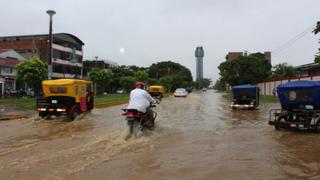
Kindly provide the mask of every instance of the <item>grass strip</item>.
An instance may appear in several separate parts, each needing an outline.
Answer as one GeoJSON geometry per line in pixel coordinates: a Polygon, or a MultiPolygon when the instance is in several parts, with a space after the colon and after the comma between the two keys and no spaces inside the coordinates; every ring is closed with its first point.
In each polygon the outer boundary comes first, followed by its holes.
{"type": "MultiPolygon", "coordinates": [[[[20,98],[4,98],[0,99],[0,108],[2,107],[6,109],[12,109],[9,107],[13,107],[17,110],[35,110],[36,108],[36,98],[24,97],[20,98]]],[[[129,95],[130,94],[109,94],[107,95],[99,95],[95,97],[95,107],[99,108],[103,108],[112,106],[117,105],[128,103],[129,95]]]]}
{"type": "MultiPolygon", "coordinates": [[[[279,103],[279,100],[277,96],[261,95],[260,96],[260,103],[279,103]]],[[[232,97],[232,93],[230,92],[222,92],[225,93],[221,96],[227,99],[230,99],[231,101],[232,97]]]]}

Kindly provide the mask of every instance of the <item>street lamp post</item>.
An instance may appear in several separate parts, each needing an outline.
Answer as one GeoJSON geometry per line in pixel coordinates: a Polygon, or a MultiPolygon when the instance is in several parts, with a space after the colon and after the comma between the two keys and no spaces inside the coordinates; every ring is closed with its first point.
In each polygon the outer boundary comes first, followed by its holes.
{"type": "Polygon", "coordinates": [[[57,13],[53,10],[47,10],[46,13],[50,16],[49,29],[49,36],[48,34],[49,41],[48,58],[48,78],[49,80],[52,79],[52,39],[53,41],[52,32],[52,16],[57,13]]]}

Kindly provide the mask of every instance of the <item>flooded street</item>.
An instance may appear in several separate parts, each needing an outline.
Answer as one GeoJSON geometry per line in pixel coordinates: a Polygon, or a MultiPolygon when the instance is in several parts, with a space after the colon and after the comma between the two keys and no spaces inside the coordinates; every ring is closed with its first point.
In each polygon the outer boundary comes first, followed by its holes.
{"type": "Polygon", "coordinates": [[[126,123],[121,110],[125,105],[102,109],[97,109],[73,122],[64,122],[60,120],[39,120],[32,118],[27,120],[7,121],[0,122],[0,179],[120,179],[320,179],[320,134],[306,132],[286,131],[275,131],[273,127],[268,125],[269,109],[279,107],[279,104],[261,104],[259,110],[253,111],[232,111],[229,107],[229,101],[220,94],[209,91],[203,93],[192,93],[186,98],[165,98],[155,109],[158,113],[155,131],[147,132],[143,137],[124,140],[126,123]]]}

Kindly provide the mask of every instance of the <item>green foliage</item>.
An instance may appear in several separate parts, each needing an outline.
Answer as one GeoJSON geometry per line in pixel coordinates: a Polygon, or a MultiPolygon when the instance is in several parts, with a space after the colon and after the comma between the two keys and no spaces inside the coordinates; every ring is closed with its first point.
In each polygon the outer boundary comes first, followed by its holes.
{"type": "Polygon", "coordinates": [[[244,84],[256,84],[262,81],[267,79],[271,74],[271,64],[267,61],[264,59],[264,55],[261,53],[256,53],[246,56],[240,56],[236,59],[231,61],[226,61],[220,64],[218,68],[219,68],[220,72],[221,80],[233,86],[233,85],[244,84]]]}
{"type": "MultiPolygon", "coordinates": [[[[320,31],[320,21],[318,21],[316,25],[316,26],[313,31],[315,33],[313,34],[318,34],[320,31]]],[[[315,56],[315,63],[320,63],[320,49],[319,47],[319,51],[315,56]]]]}
{"type": "Polygon", "coordinates": [[[282,63],[275,65],[273,68],[274,70],[272,74],[272,78],[277,78],[290,77],[294,77],[297,73],[296,69],[294,69],[294,67],[286,63],[282,63]]]}
{"type": "MultiPolygon", "coordinates": [[[[109,86],[108,91],[115,92],[117,89],[122,88],[126,88],[120,85],[120,78],[123,77],[129,76],[134,77],[135,73],[136,73],[137,79],[143,79],[143,81],[143,82],[147,82],[144,79],[145,79],[145,75],[146,73],[148,78],[148,76],[147,72],[148,68],[141,67],[135,66],[127,66],[121,65],[123,66],[113,67],[111,69],[113,73],[112,79],[110,83],[110,88],[109,86]],[[139,70],[139,73],[136,72],[138,72],[139,70]]],[[[148,79],[147,80],[148,82],[148,79]]]]}
{"type": "Polygon", "coordinates": [[[221,80],[221,78],[217,80],[216,80],[215,84],[213,88],[216,90],[221,91],[225,91],[226,90],[226,86],[227,84],[225,82],[221,80]]]}
{"type": "Polygon", "coordinates": [[[320,53],[319,51],[315,57],[315,63],[320,63],[320,53]]]}
{"type": "Polygon", "coordinates": [[[157,79],[153,78],[148,78],[147,84],[150,85],[158,85],[159,83],[159,81],[157,79]]]}
{"type": "Polygon", "coordinates": [[[119,83],[121,86],[122,87],[128,91],[135,88],[135,84],[136,80],[131,76],[123,76],[125,77],[120,77],[119,79],[119,83]]]}
{"type": "Polygon", "coordinates": [[[170,76],[163,76],[165,77],[161,77],[159,80],[159,84],[165,87],[166,91],[168,92],[172,92],[174,90],[173,87],[173,78],[170,76]]]}
{"type": "Polygon", "coordinates": [[[103,69],[99,69],[93,68],[89,73],[90,79],[96,84],[98,92],[98,94],[104,92],[106,87],[111,81],[112,76],[112,72],[111,70],[103,69]]]}
{"type": "Polygon", "coordinates": [[[155,64],[152,64],[149,68],[149,77],[154,79],[158,79],[159,80],[159,84],[164,86],[167,91],[170,92],[174,91],[176,88],[189,87],[192,82],[192,78],[191,71],[187,68],[177,63],[169,61],[162,61],[164,62],[159,62],[155,64]]]}
{"type": "Polygon", "coordinates": [[[114,88],[108,90],[115,91],[116,89],[123,88],[127,90],[133,89],[136,81],[140,81],[148,84],[149,85],[157,85],[159,84],[165,86],[166,90],[170,92],[174,90],[175,88],[184,87],[190,86],[192,79],[191,71],[185,67],[179,64],[169,61],[165,62],[160,62],[152,65],[148,68],[141,67],[135,66],[125,66],[113,67],[112,70],[113,74],[112,79],[110,86],[114,88]]]}
{"type": "Polygon", "coordinates": [[[202,78],[199,82],[200,89],[201,88],[208,88],[210,85],[212,81],[211,79],[205,78],[203,80],[202,78]]]}
{"type": "Polygon", "coordinates": [[[37,57],[33,57],[29,59],[24,61],[23,61],[17,65],[17,77],[18,79],[23,81],[26,82],[29,87],[33,87],[35,90],[35,91],[37,95],[39,88],[40,90],[41,82],[46,79],[47,79],[48,71],[48,65],[46,62],[42,61],[37,57]]]}
{"type": "Polygon", "coordinates": [[[145,71],[139,70],[135,72],[134,73],[133,75],[136,81],[144,82],[144,83],[148,82],[149,76],[148,78],[148,73],[145,71]]]}
{"type": "Polygon", "coordinates": [[[161,77],[177,75],[180,76],[183,81],[191,82],[192,80],[192,75],[190,70],[180,64],[174,62],[168,61],[162,61],[164,62],[159,62],[155,64],[152,64],[149,68],[149,76],[152,78],[160,79],[161,77]]]}
{"type": "Polygon", "coordinates": [[[316,25],[316,26],[313,31],[315,33],[313,34],[318,34],[320,31],[320,21],[318,21],[316,25]]]}

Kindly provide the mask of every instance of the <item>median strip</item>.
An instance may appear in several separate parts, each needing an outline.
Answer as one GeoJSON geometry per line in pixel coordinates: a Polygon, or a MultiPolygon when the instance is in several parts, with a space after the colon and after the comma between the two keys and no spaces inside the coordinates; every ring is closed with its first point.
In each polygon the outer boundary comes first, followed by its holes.
{"type": "Polygon", "coordinates": [[[123,100],[120,100],[103,103],[100,103],[95,105],[95,108],[105,108],[117,105],[125,104],[129,102],[128,101],[127,99],[123,100]]]}
{"type": "Polygon", "coordinates": [[[0,121],[14,120],[21,119],[25,119],[29,116],[25,115],[4,115],[0,116],[0,121]]]}

